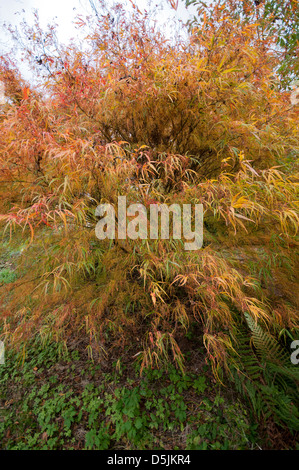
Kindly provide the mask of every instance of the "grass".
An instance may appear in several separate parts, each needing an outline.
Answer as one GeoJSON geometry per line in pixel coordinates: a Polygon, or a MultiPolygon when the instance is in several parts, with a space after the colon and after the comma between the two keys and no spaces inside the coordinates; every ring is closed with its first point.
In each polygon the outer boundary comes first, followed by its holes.
{"type": "Polygon", "coordinates": [[[16,278],[16,276],[14,272],[10,269],[7,269],[5,268],[0,270],[0,285],[7,284],[13,282],[16,278]]]}

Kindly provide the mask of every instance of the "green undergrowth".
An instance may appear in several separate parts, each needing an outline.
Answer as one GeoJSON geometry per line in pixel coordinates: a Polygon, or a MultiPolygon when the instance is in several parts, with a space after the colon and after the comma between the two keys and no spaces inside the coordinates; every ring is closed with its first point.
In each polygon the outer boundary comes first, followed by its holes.
{"type": "MultiPolygon", "coordinates": [[[[185,335],[184,359],[185,375],[170,364],[159,369],[144,368],[141,376],[139,362],[132,361],[134,347],[119,353],[115,352],[99,362],[90,360],[90,347],[83,334],[80,341],[70,341],[66,350],[65,343],[46,342],[36,338],[19,345],[18,351],[6,343],[5,365],[0,365],[0,449],[157,449],[174,450],[284,448],[295,448],[298,423],[297,367],[290,364],[289,357],[271,335],[253,322],[248,315],[248,325],[238,329],[238,353],[235,358],[231,377],[223,376],[223,384],[216,381],[198,330],[190,326],[185,335]]],[[[20,269],[19,257],[23,246],[16,238],[12,244],[4,241],[1,248],[0,283],[8,284],[18,278],[20,269]]]]}
{"type": "Polygon", "coordinates": [[[19,244],[17,248],[13,249],[10,242],[9,244],[9,240],[5,240],[1,239],[0,258],[0,286],[2,286],[13,282],[17,279],[17,275],[14,268],[14,260],[20,255],[22,247],[19,244]]]}
{"type": "Polygon", "coordinates": [[[59,344],[53,343],[45,346],[35,341],[27,350],[25,359],[20,353],[6,351],[5,365],[0,365],[0,436],[1,448],[10,450],[27,449],[178,449],[245,449],[256,448],[257,427],[245,406],[219,387],[209,375],[207,365],[200,374],[188,373],[183,374],[172,366],[165,370],[145,370],[141,377],[137,370],[118,361],[108,368],[88,359],[84,348],[64,351],[59,344]]]}

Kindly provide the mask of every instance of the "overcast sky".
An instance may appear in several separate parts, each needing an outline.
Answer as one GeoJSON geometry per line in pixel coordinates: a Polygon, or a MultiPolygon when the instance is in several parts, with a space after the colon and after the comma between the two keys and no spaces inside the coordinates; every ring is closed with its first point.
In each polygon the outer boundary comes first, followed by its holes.
{"type": "MultiPolygon", "coordinates": [[[[77,14],[90,12],[90,9],[88,0],[0,0],[0,23],[5,22],[17,26],[25,16],[27,22],[31,22],[33,17],[32,10],[37,9],[39,13],[41,24],[44,26],[54,18],[59,25],[60,33],[60,40],[66,40],[74,35],[75,31],[72,22],[77,14]]],[[[188,14],[181,0],[177,13],[171,8],[166,0],[162,0],[165,5],[164,9],[160,14],[161,21],[167,21],[171,18],[179,18],[185,20],[188,18],[188,14]]],[[[135,4],[143,11],[147,5],[147,0],[135,0],[135,4]]],[[[0,47],[5,47],[5,43],[7,39],[1,31],[0,33],[0,47]]],[[[130,5],[128,0],[118,2],[130,5]]],[[[156,2],[149,2],[152,6],[156,3],[160,3],[161,0],[156,2]]],[[[107,0],[108,6],[111,1],[107,0]]]]}
{"type": "MultiPolygon", "coordinates": [[[[88,0],[5,0],[0,0],[0,20],[1,24],[5,22],[14,26],[18,26],[24,17],[30,24],[33,20],[33,10],[37,9],[39,13],[41,24],[44,26],[56,17],[56,20],[60,26],[60,37],[63,41],[74,35],[74,28],[71,23],[74,19],[77,12],[84,12],[88,3],[88,0]]],[[[0,36],[0,46],[5,47],[4,45],[7,41],[7,39],[1,31],[0,36]]]]}
{"type": "MultiPolygon", "coordinates": [[[[38,9],[41,26],[44,27],[54,19],[59,26],[58,33],[58,37],[61,42],[67,42],[72,37],[76,37],[76,30],[73,24],[76,14],[88,14],[90,10],[89,0],[0,0],[0,54],[9,51],[11,47],[10,39],[1,27],[4,22],[13,26],[18,26],[24,17],[29,24],[33,24],[33,10],[38,9]]],[[[141,11],[147,8],[148,2],[152,8],[156,3],[163,4],[163,10],[159,12],[158,20],[164,24],[169,25],[171,19],[177,18],[186,21],[190,15],[184,7],[184,2],[180,0],[180,4],[178,10],[174,11],[170,6],[167,0],[158,0],[154,1],[142,0],[133,0],[141,11]]],[[[25,78],[30,79],[30,70],[23,64],[19,64],[25,78]]],[[[119,0],[118,3],[130,5],[129,0],[119,0]]],[[[106,0],[108,6],[114,0],[106,0]]]]}

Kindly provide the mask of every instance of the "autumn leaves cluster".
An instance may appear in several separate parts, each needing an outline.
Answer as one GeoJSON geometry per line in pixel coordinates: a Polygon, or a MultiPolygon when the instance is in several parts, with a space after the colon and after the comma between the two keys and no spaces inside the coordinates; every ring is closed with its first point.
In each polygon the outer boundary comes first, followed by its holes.
{"type": "Polygon", "coordinates": [[[298,222],[296,199],[296,160],[298,153],[298,104],[290,102],[290,92],[281,88],[277,72],[278,61],[271,38],[260,39],[256,24],[243,24],[221,15],[210,23],[206,20],[204,29],[193,28],[186,39],[166,39],[139,10],[129,15],[119,4],[113,11],[78,19],[79,32],[85,39],[83,44],[75,41],[67,46],[59,45],[53,28],[43,32],[36,19],[34,27],[24,25],[24,35],[31,38],[23,46],[24,59],[28,60],[38,79],[39,87],[25,83],[12,59],[2,57],[0,68],[0,80],[4,84],[5,102],[1,104],[0,129],[1,226],[13,243],[25,245],[18,262],[18,280],[2,289],[2,331],[5,338],[17,344],[37,333],[46,338],[66,340],[74,335],[85,335],[92,351],[103,354],[112,349],[127,346],[143,366],[174,359],[181,367],[184,361],[179,342],[192,323],[197,322],[216,374],[236,347],[235,331],[247,313],[278,335],[283,331],[294,332],[298,325],[298,300],[294,294],[298,272],[294,252],[298,222]],[[95,236],[95,209],[99,203],[116,204],[118,196],[126,196],[131,203],[199,203],[204,205],[204,247],[195,253],[187,253],[178,240],[130,240],[100,241],[95,236]]]}

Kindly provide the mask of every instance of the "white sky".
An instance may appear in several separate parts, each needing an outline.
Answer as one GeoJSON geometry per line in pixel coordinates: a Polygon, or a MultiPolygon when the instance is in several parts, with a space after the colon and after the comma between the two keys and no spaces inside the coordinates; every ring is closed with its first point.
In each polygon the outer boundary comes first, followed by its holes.
{"type": "MultiPolygon", "coordinates": [[[[33,10],[38,9],[42,27],[55,18],[55,19],[60,26],[60,36],[61,40],[65,40],[74,35],[74,30],[72,23],[77,12],[82,12],[86,11],[86,6],[88,2],[85,0],[0,0],[0,23],[5,22],[14,26],[18,26],[24,17],[29,23],[33,23],[33,10]]],[[[7,40],[2,31],[0,34],[0,48],[4,47],[7,40]]]]}
{"type": "MultiPolygon", "coordinates": [[[[77,14],[86,14],[90,13],[90,6],[88,0],[0,0],[0,26],[5,23],[10,24],[15,27],[19,25],[24,17],[29,24],[33,24],[33,10],[38,9],[41,26],[44,27],[54,19],[59,26],[58,33],[58,37],[61,42],[68,42],[69,39],[76,36],[76,31],[73,22],[77,14]]],[[[152,8],[156,3],[163,4],[163,10],[159,12],[158,20],[166,24],[166,29],[171,19],[179,19],[186,21],[189,16],[189,8],[188,13],[184,6],[184,1],[180,0],[178,10],[174,11],[170,6],[167,0],[158,0],[154,1],[142,0],[133,0],[141,11],[147,8],[148,3],[152,8]]],[[[9,51],[11,48],[10,38],[4,30],[0,28],[0,54],[9,51]]],[[[25,78],[30,79],[30,72],[22,63],[20,67],[25,78]]],[[[119,0],[118,3],[130,4],[128,0],[119,0]]],[[[106,0],[107,5],[113,0],[106,0]]]]}
{"type": "MultiPolygon", "coordinates": [[[[27,22],[31,22],[33,17],[32,11],[36,8],[39,12],[41,23],[44,26],[54,18],[60,26],[60,40],[66,40],[75,34],[75,31],[72,23],[77,13],[84,13],[90,12],[90,9],[88,0],[0,0],[0,25],[4,22],[17,26],[25,16],[27,22]]],[[[185,21],[189,16],[184,6],[184,2],[180,0],[178,9],[176,12],[171,8],[166,0],[162,0],[165,5],[164,9],[161,13],[161,17],[162,21],[167,21],[171,18],[179,18],[185,21]]],[[[147,0],[134,0],[136,5],[142,10],[146,9],[147,4],[147,0]]],[[[7,39],[0,30],[0,48],[3,48],[7,39]]],[[[150,1],[149,4],[153,6],[161,1],[159,0],[155,2],[150,1]]],[[[120,0],[119,3],[129,4],[129,2],[120,0]]],[[[111,1],[107,0],[108,5],[111,1]]]]}

